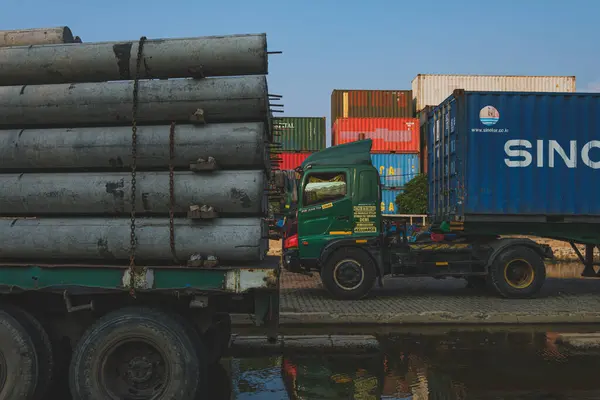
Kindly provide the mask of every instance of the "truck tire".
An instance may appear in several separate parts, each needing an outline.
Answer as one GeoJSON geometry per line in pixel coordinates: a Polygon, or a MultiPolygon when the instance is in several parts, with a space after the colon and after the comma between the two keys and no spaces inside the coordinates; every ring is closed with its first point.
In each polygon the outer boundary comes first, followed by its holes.
{"type": "Polygon", "coordinates": [[[194,345],[199,364],[198,384],[197,391],[199,393],[203,392],[206,388],[207,384],[207,375],[208,371],[210,347],[204,340],[198,328],[191,317],[189,318],[184,314],[177,313],[174,309],[169,315],[185,328],[186,332],[194,345]]]}
{"type": "Polygon", "coordinates": [[[224,313],[216,313],[213,319],[213,324],[205,333],[203,337],[208,351],[208,364],[211,365],[217,364],[228,350],[230,344],[232,332],[232,328],[231,315],[224,313]]]}
{"type": "Polygon", "coordinates": [[[15,306],[5,306],[4,310],[10,313],[23,327],[29,335],[34,346],[37,357],[37,383],[35,392],[31,399],[35,400],[39,400],[43,398],[47,395],[54,377],[55,372],[54,351],[48,334],[40,322],[32,315],[28,312],[15,306]]]}
{"type": "Polygon", "coordinates": [[[74,351],[70,368],[70,386],[73,397],[80,400],[133,398],[140,399],[167,399],[192,400],[196,398],[201,367],[197,352],[197,346],[190,337],[187,328],[167,313],[155,309],[138,307],[128,307],[110,313],[99,320],[82,336],[74,351]]]}
{"type": "Polygon", "coordinates": [[[546,272],[545,265],[542,258],[532,249],[522,246],[514,246],[506,249],[497,256],[489,268],[489,282],[492,288],[501,296],[507,298],[530,298],[534,297],[538,294],[546,279],[546,272]]]}
{"type": "Polygon", "coordinates": [[[38,377],[38,361],[34,342],[31,336],[22,324],[6,310],[0,308],[0,399],[28,400],[33,397],[36,389],[38,377]]]}
{"type": "Polygon", "coordinates": [[[350,247],[346,247],[335,251],[327,260],[321,271],[321,279],[324,286],[334,298],[342,300],[357,300],[365,297],[373,287],[376,279],[376,266],[372,259],[362,249],[350,247]]]}

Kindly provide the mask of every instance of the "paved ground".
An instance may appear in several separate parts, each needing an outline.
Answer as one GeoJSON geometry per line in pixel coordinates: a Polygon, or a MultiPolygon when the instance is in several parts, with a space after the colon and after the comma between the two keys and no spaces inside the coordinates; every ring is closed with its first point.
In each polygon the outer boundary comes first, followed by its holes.
{"type": "Polygon", "coordinates": [[[389,278],[384,281],[384,288],[375,288],[368,298],[358,301],[343,301],[333,300],[321,286],[318,275],[310,277],[285,272],[282,277],[281,304],[282,324],[315,323],[458,323],[549,323],[600,322],[600,280],[551,278],[547,281],[540,298],[525,300],[511,300],[499,298],[491,294],[467,289],[463,280],[453,279],[437,280],[430,278],[389,278]]]}
{"type": "MultiPolygon", "coordinates": [[[[368,298],[358,301],[334,301],[322,287],[318,273],[310,277],[283,271],[281,279],[281,321],[282,325],[311,324],[430,324],[442,323],[463,324],[475,323],[479,324],[580,323],[600,323],[600,279],[580,279],[582,268],[580,263],[564,263],[559,265],[547,265],[548,278],[540,298],[527,300],[510,300],[497,297],[493,294],[485,293],[465,288],[465,280],[453,279],[436,280],[431,278],[387,278],[384,282],[384,288],[375,288],[368,298]]],[[[560,259],[567,260],[576,258],[568,244],[551,240],[552,248],[562,255],[560,259]]],[[[271,242],[272,253],[276,254],[281,247],[280,242],[271,242]]],[[[244,317],[234,318],[235,323],[244,324],[250,321],[244,317]]]]}

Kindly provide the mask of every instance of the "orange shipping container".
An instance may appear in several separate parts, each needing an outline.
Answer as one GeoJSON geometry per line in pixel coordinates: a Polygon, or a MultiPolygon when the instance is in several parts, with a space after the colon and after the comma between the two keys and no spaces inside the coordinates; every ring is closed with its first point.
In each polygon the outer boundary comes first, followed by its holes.
{"type": "Polygon", "coordinates": [[[341,90],[337,89],[332,91],[331,100],[331,116],[332,126],[336,119],[341,118],[410,118],[414,117],[413,109],[412,90],[341,90]]]}
{"type": "Polygon", "coordinates": [[[337,145],[351,142],[363,139],[373,139],[372,153],[418,153],[420,149],[419,130],[419,120],[414,118],[345,118],[336,120],[332,128],[332,145],[337,145]]]}

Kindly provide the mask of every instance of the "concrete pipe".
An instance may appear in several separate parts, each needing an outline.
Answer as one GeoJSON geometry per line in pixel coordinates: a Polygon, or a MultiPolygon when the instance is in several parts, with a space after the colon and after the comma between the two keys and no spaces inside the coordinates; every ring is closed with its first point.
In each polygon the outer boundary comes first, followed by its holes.
{"type": "MultiPolygon", "coordinates": [[[[228,122],[260,122],[267,121],[269,109],[266,76],[247,76],[245,77],[211,78],[201,80],[189,79],[140,81],[139,86],[138,111],[137,119],[138,123],[188,122],[201,109],[204,121],[209,123],[228,122]]],[[[72,126],[86,124],[122,125],[131,124],[133,81],[120,82],[0,87],[0,125],[16,127],[35,126],[72,126]]]]}
{"type": "MultiPolygon", "coordinates": [[[[57,44],[74,43],[75,39],[70,28],[63,26],[61,27],[39,28],[12,30],[0,30],[0,48],[15,46],[27,46],[16,52],[16,54],[22,54],[24,50],[28,49],[28,46],[57,44]]],[[[7,59],[4,59],[0,49],[0,77],[4,76],[11,63],[16,63],[16,59],[11,60],[7,65],[7,59]]],[[[19,83],[7,83],[7,85],[17,84],[19,83]]],[[[3,78],[0,78],[0,82],[2,82],[3,78]]]]}
{"type": "MultiPolygon", "coordinates": [[[[20,172],[37,169],[52,170],[92,168],[117,169],[131,167],[131,127],[91,127],[93,128],[0,130],[0,171],[20,172]]],[[[230,124],[186,125],[175,126],[174,147],[175,158],[172,162],[176,168],[188,168],[190,163],[202,158],[213,157],[221,169],[260,169],[268,167],[268,154],[265,144],[267,135],[265,123],[230,123],[230,124]]],[[[137,131],[137,169],[152,168],[167,168],[169,164],[169,141],[170,125],[140,126],[137,131]]]]}
{"type": "MultiPolygon", "coordinates": [[[[44,263],[61,262],[84,262],[125,263],[129,261],[130,218],[76,218],[70,219],[46,218],[44,219],[18,219],[14,220],[0,219],[0,261],[7,262],[14,260],[21,262],[39,260],[44,263]]],[[[260,218],[226,218],[202,222],[178,218],[174,222],[175,246],[177,258],[184,262],[196,254],[204,256],[213,255],[222,261],[239,262],[262,261],[268,249],[267,226],[260,218]]],[[[171,260],[169,218],[148,218],[136,220],[137,250],[136,261],[137,265],[158,263],[164,260],[171,260]]]]}
{"type": "MultiPolygon", "coordinates": [[[[126,41],[124,42],[113,42],[7,48],[0,50],[0,86],[64,83],[95,82],[135,79],[138,48],[138,41],[126,41]]],[[[253,34],[172,39],[147,40],[143,47],[143,61],[140,75],[140,79],[224,76],[257,75],[267,74],[268,66],[266,34],[253,34]]]]}
{"type": "MultiPolygon", "coordinates": [[[[0,215],[8,216],[25,215],[31,216],[48,215],[128,215],[131,211],[131,174],[126,172],[116,173],[52,173],[0,174],[0,215]]],[[[173,177],[174,195],[173,212],[178,213],[186,213],[192,205],[210,205],[220,214],[229,214],[259,216],[266,214],[266,177],[264,171],[217,171],[207,173],[175,172],[173,177]]],[[[163,172],[138,172],[136,178],[136,212],[142,214],[161,214],[168,215],[170,208],[170,184],[169,171],[163,172]]]]}

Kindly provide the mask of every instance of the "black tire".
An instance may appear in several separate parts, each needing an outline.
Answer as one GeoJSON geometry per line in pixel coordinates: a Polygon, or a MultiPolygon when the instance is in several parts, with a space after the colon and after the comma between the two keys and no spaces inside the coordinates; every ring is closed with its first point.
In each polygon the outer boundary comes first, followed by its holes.
{"type": "Polygon", "coordinates": [[[5,306],[4,309],[8,312],[23,326],[33,342],[37,358],[37,369],[38,373],[36,389],[32,399],[37,400],[41,399],[47,395],[54,377],[55,370],[54,353],[51,341],[47,332],[40,322],[32,315],[28,312],[15,306],[5,306]]]}
{"type": "Polygon", "coordinates": [[[198,386],[197,391],[199,394],[206,390],[207,384],[207,376],[210,357],[210,348],[202,336],[198,328],[194,323],[192,318],[186,318],[186,316],[178,313],[174,310],[170,315],[180,323],[184,327],[194,346],[199,363],[198,386]]]}
{"type": "Polygon", "coordinates": [[[34,342],[30,334],[22,324],[6,310],[0,308],[0,399],[23,400],[29,400],[34,396],[37,384],[38,374],[38,361],[34,342]]]}
{"type": "Polygon", "coordinates": [[[232,334],[232,323],[231,314],[221,313],[215,316],[218,321],[221,340],[221,357],[223,357],[229,350],[232,334]]]}
{"type": "Polygon", "coordinates": [[[203,340],[208,352],[208,364],[213,365],[217,364],[228,350],[229,348],[232,332],[232,324],[230,315],[218,313],[213,317],[213,325],[203,334],[203,340]]]}
{"type": "Polygon", "coordinates": [[[534,297],[538,294],[544,283],[546,278],[546,272],[545,265],[541,256],[532,249],[522,246],[514,246],[502,251],[496,258],[490,267],[488,273],[490,286],[501,296],[507,298],[530,298],[534,297]]]}
{"type": "Polygon", "coordinates": [[[79,400],[130,398],[137,394],[137,399],[168,399],[191,400],[196,398],[201,367],[197,354],[197,348],[185,326],[165,312],[148,308],[130,307],[115,311],[98,320],[81,338],[74,351],[70,368],[70,386],[73,397],[79,400]]]}
{"type": "Polygon", "coordinates": [[[327,260],[321,271],[321,279],[324,286],[327,290],[334,298],[342,300],[357,300],[365,297],[373,287],[377,276],[376,265],[368,254],[360,248],[346,247],[335,251],[327,260]]]}

